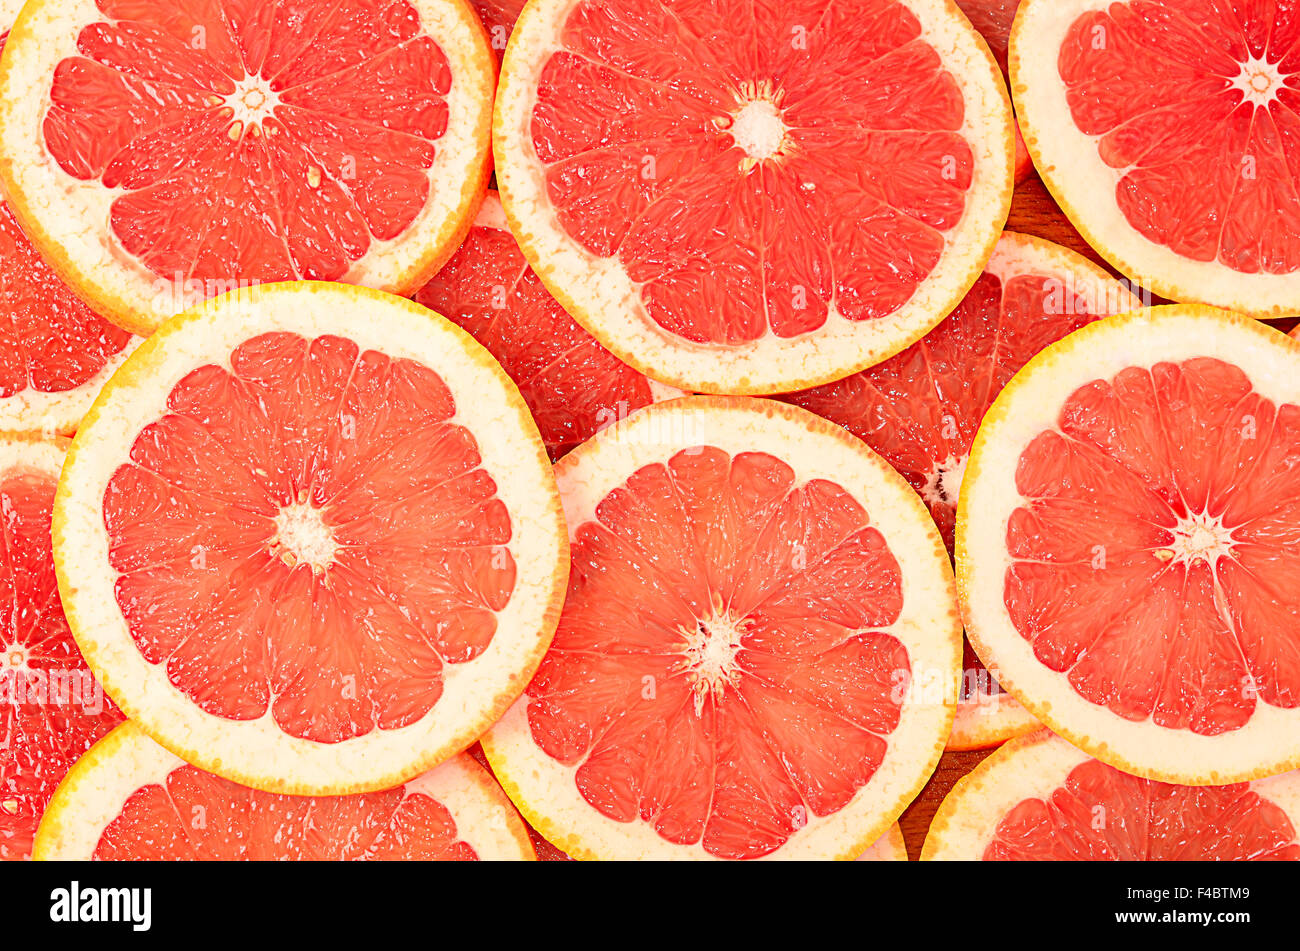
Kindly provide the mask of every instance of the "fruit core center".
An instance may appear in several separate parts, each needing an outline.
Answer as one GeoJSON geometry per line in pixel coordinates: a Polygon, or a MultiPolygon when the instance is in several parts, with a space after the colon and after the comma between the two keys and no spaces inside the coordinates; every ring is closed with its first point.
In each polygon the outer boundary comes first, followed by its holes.
{"type": "Polygon", "coordinates": [[[700,715],[707,698],[721,699],[727,687],[736,685],[740,677],[740,668],[737,660],[746,626],[744,621],[734,619],[724,612],[716,612],[708,620],[699,620],[693,629],[683,628],[681,632],[684,639],[680,669],[685,671],[691,684],[696,715],[700,715]]]}
{"type": "Polygon", "coordinates": [[[1202,559],[1213,566],[1219,558],[1231,555],[1235,542],[1231,531],[1223,526],[1219,518],[1203,513],[1199,513],[1181,518],[1173,530],[1174,540],[1170,546],[1157,554],[1163,559],[1189,565],[1197,559],[1202,559]]]}
{"type": "Polygon", "coordinates": [[[1277,66],[1263,59],[1251,59],[1242,64],[1241,71],[1232,84],[1244,94],[1245,100],[1259,106],[1267,106],[1276,98],[1278,90],[1285,79],[1277,66]]]}
{"type": "Polygon", "coordinates": [[[749,165],[775,158],[787,144],[787,128],[782,118],[781,111],[772,99],[762,96],[745,100],[733,115],[729,131],[737,145],[746,152],[749,165]]]}
{"type": "Polygon", "coordinates": [[[26,667],[28,657],[26,649],[22,646],[17,644],[13,644],[5,648],[0,663],[0,670],[11,669],[17,670],[26,667]]]}
{"type": "Polygon", "coordinates": [[[309,566],[314,572],[322,573],[332,564],[339,546],[335,540],[333,532],[326,523],[320,509],[306,501],[284,506],[275,520],[277,534],[271,545],[272,554],[290,567],[303,563],[309,566]]]}
{"type": "Polygon", "coordinates": [[[926,501],[932,504],[942,503],[953,506],[957,505],[969,455],[964,454],[959,457],[950,455],[941,463],[936,464],[928,474],[922,494],[926,501]]]}
{"type": "Polygon", "coordinates": [[[275,107],[279,104],[278,96],[271,87],[269,81],[260,76],[248,76],[236,83],[236,90],[222,100],[225,107],[230,110],[233,121],[229,134],[232,139],[237,140],[247,131],[254,135],[260,134],[262,122],[273,115],[275,107]]]}

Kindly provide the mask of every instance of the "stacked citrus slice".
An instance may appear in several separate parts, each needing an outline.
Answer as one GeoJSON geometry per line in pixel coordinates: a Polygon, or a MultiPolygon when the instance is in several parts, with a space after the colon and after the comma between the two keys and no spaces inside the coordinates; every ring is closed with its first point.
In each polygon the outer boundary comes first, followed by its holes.
{"type": "Polygon", "coordinates": [[[30,859],[33,839],[49,798],[68,769],[87,748],[122,720],[122,716],[104,694],[78,652],[60,604],[50,543],[51,512],[65,446],[60,442],[0,437],[0,589],[5,595],[0,600],[0,859],[30,859]]]}
{"type": "Polygon", "coordinates": [[[79,760],[55,794],[35,845],[36,858],[47,860],[477,860],[534,860],[535,856],[522,821],[491,776],[468,756],[460,755],[401,785],[384,791],[334,797],[282,795],[249,789],[192,767],[149,739],[133,722],[114,730],[79,760]]]}
{"type": "Polygon", "coordinates": [[[1227,786],[1179,786],[1138,778],[1096,760],[1046,731],[1008,742],[957,783],[936,813],[921,855],[925,860],[1101,861],[1300,860],[1300,774],[1293,773],[1227,786]]]}
{"type": "Polygon", "coordinates": [[[55,271],[99,312],[125,328],[149,333],[169,316],[206,297],[250,284],[299,279],[341,280],[405,293],[419,287],[457,247],[486,188],[494,62],[481,25],[465,0],[406,0],[379,8],[364,0],[312,0],[274,7],[259,18],[231,6],[149,0],[123,5],[81,0],[38,0],[25,6],[10,36],[0,71],[0,178],[23,228],[55,271]]]}
{"type": "Polygon", "coordinates": [[[1115,266],[1150,290],[1170,299],[1211,304],[1262,317],[1300,313],[1300,200],[1295,171],[1300,163],[1300,13],[1290,4],[1227,4],[1196,0],[1156,3],[1145,0],[1023,0],[1013,30],[1010,55],[1012,87],[1025,138],[1039,172],[1061,206],[1088,242],[1115,266]]]}
{"type": "Polygon", "coordinates": [[[918,498],[883,460],[838,427],[786,404],[741,398],[694,397],[655,404],[585,443],[556,466],[571,538],[573,571],[561,621],[550,651],[525,694],[482,740],[494,772],[531,824],[569,855],[581,858],[856,858],[887,831],[933,771],[952,722],[961,642],[944,545],[918,498]]]}
{"type": "Polygon", "coordinates": [[[567,571],[563,518],[544,447],[519,393],[492,358],[460,329],[410,301],[348,285],[299,282],[228,295],[171,321],[136,351],[105,389],[73,443],[56,504],[54,532],[60,583],[77,643],[111,694],[151,737],[193,764],[254,788],[304,794],[332,794],[383,789],[408,780],[468,746],[519,694],[544,653],[558,617],[567,571]]]}
{"type": "Polygon", "coordinates": [[[1013,138],[1009,103],[995,61],[967,20],[946,0],[854,0],[838,4],[757,5],[741,0],[704,5],[673,0],[647,5],[636,0],[538,0],[522,10],[503,64],[493,129],[497,176],[506,210],[527,258],[558,300],[612,353],[654,378],[687,390],[742,394],[771,393],[823,383],[872,364],[913,343],[947,314],[975,281],[1007,216],[1012,186],[1013,138]]]}
{"type": "MultiPolygon", "coordinates": [[[[921,494],[951,551],[956,509],[972,442],[988,407],[1020,368],[1042,348],[1102,316],[1128,311],[1139,301],[1109,275],[1072,251],[1040,239],[1005,231],[984,273],[956,310],[941,325],[912,347],[868,370],[824,386],[783,397],[846,428],[882,455],[921,494]]],[[[962,749],[988,746],[1035,727],[1036,721],[1002,690],[968,650],[963,694],[949,748],[962,749]]]]}
{"type": "Polygon", "coordinates": [[[683,395],[679,391],[653,381],[617,360],[580,326],[548,292],[529,267],[510,230],[496,192],[489,192],[463,245],[441,271],[413,296],[415,300],[462,326],[497,359],[519,387],[553,459],[558,458],[599,430],[660,398],[683,395]]]}
{"type": "Polygon", "coordinates": [[[1126,772],[1171,783],[1226,784],[1271,775],[1300,765],[1300,606],[1293,592],[1300,454],[1300,344],[1252,319],[1189,304],[1143,310],[1091,324],[1036,356],[1009,384],[985,417],[967,465],[957,524],[958,577],[968,636],[985,662],[997,668],[1000,680],[1033,714],[1087,753],[1126,772]]]}

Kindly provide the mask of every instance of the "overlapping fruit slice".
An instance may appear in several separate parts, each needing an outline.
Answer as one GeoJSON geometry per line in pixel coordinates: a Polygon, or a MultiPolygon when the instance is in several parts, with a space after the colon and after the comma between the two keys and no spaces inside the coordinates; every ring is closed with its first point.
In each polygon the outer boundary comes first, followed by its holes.
{"type": "Polygon", "coordinates": [[[469,0],[474,8],[488,33],[490,45],[499,59],[503,54],[514,26],[526,0],[469,0]]]}
{"type": "Polygon", "coordinates": [[[408,294],[427,280],[458,246],[487,185],[494,64],[482,27],[465,0],[293,0],[269,6],[238,0],[177,4],[168,0],[37,0],[24,6],[0,68],[0,177],[23,229],[66,282],[99,312],[124,328],[146,333],[196,301],[248,284],[300,279],[340,280],[408,294]]]}
{"type": "MultiPolygon", "coordinates": [[[[1020,0],[957,0],[957,4],[967,16],[975,28],[985,39],[1004,74],[1008,72],[1008,51],[1010,32],[1020,0]]],[[[1018,185],[1033,173],[1033,164],[1017,124],[1015,131],[1015,181],[1018,185]]]]}
{"type": "Polygon", "coordinates": [[[452,320],[473,335],[499,362],[520,388],[554,460],[601,429],[660,398],[683,395],[679,391],[648,379],[610,354],[555,301],[527,263],[511,233],[496,193],[490,191],[462,247],[433,279],[414,295],[415,300],[452,320]]]}
{"type": "Polygon", "coordinates": [[[882,360],[918,339],[959,302],[990,254],[1010,203],[1014,138],[1009,100],[988,49],[952,5],[934,0],[857,0],[754,5],[744,0],[702,4],[676,0],[538,0],[521,13],[503,64],[494,129],[497,176],[506,210],[530,262],[558,300],[614,354],[654,378],[694,392],[772,393],[826,382],[882,360]]]}
{"type": "Polygon", "coordinates": [[[919,499],[884,461],[839,428],[787,404],[742,398],[693,397],[655,404],[586,442],[556,466],[571,538],[572,566],[568,595],[553,646],[525,694],[481,741],[496,775],[530,823],[566,853],[579,858],[856,858],[887,831],[932,772],[952,722],[960,648],[948,560],[940,538],[919,499]]]}
{"type": "Polygon", "coordinates": [[[1013,31],[1010,58],[1013,91],[1025,138],[1039,172],[1067,215],[1092,246],[1124,273],[1165,298],[1211,304],[1262,317],[1300,313],[1300,9],[1290,3],[1229,3],[1211,0],[1023,0],[1013,31]]]}
{"type": "Polygon", "coordinates": [[[925,860],[1046,861],[1187,861],[1300,860],[1300,775],[1294,773],[1224,786],[1171,785],[1129,775],[1096,760],[1046,730],[1007,743],[957,783],[937,811],[921,854],[925,860]]]}
{"type": "Polygon", "coordinates": [[[382,789],[406,781],[468,746],[518,695],[547,649],[568,575],[563,517],[545,450],[519,393],[488,353],[456,326],[405,299],[342,284],[300,282],[217,299],[169,322],[115,376],[73,443],[55,511],[55,550],[68,618],[85,655],[116,700],[153,738],[189,762],[237,782],[274,792],[334,794],[382,789]]]}
{"type": "Polygon", "coordinates": [[[0,860],[30,859],[34,834],[51,795],[69,768],[85,750],[122,720],[121,714],[103,692],[80,655],[61,609],[50,542],[51,512],[65,447],[62,442],[0,438],[0,860]]]}
{"type": "MultiPolygon", "coordinates": [[[[98,317],[60,281],[23,234],[6,203],[0,200],[0,431],[70,434],[104,382],[124,359],[133,342],[130,334],[98,317]]],[[[22,5],[21,0],[0,1],[0,21],[5,29],[0,35],[0,50],[8,38],[8,28],[22,5]]]]}
{"type": "MultiPolygon", "coordinates": [[[[880,453],[921,494],[951,550],[957,503],[972,441],[988,407],[1015,373],[1042,348],[1100,317],[1133,309],[1139,301],[1108,274],[1074,252],[1038,238],[1005,232],[979,281],[949,317],[921,341],[887,361],[837,382],[783,397],[842,426],[880,453]]],[[[999,687],[968,649],[962,699],[948,748],[967,749],[992,745],[1033,728],[1037,723],[999,687]]]]}
{"type": "Polygon", "coordinates": [[[37,837],[35,857],[44,860],[283,860],[306,861],[364,860],[451,861],[535,859],[524,824],[493,778],[467,755],[459,755],[394,789],[343,796],[293,796],[253,790],[194,768],[149,739],[134,723],[126,723],[101,740],[74,766],[52,800],[37,837]]]}
{"type": "Polygon", "coordinates": [[[1179,305],[1139,311],[1091,324],[1045,350],[1014,377],[985,417],[968,461],[956,532],[957,567],[968,638],[1020,702],[1063,737],[1110,765],[1150,779],[1196,785],[1226,784],[1271,775],[1300,764],[1300,605],[1292,584],[1300,509],[1300,344],[1256,320],[1209,308],[1179,305]]]}

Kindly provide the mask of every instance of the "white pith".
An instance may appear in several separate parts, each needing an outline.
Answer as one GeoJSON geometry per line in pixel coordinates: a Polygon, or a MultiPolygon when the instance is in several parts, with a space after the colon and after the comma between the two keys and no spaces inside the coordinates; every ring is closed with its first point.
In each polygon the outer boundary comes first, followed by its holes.
{"type": "Polygon", "coordinates": [[[277,534],[272,543],[272,553],[290,567],[302,563],[308,565],[318,574],[324,574],[332,564],[339,546],[320,509],[310,502],[299,502],[284,507],[275,518],[277,534]]]}
{"type": "MultiPolygon", "coordinates": [[[[1098,137],[1083,134],[1073,122],[1065,87],[1058,70],[1058,53],[1069,28],[1083,13],[1109,9],[1114,0],[1022,0],[1011,36],[1010,64],[1012,92],[1025,141],[1033,156],[1036,168],[1073,223],[1094,248],[1138,284],[1171,299],[1209,304],[1257,316],[1280,316],[1300,312],[1300,281],[1295,274],[1244,273],[1214,261],[1193,261],[1144,236],[1129,224],[1114,197],[1118,181],[1129,169],[1115,169],[1104,163],[1098,151],[1098,137]]],[[[1243,82],[1259,73],[1243,63],[1243,82]]]]}
{"type": "Polygon", "coordinates": [[[1213,737],[1159,727],[1152,720],[1130,721],[1082,698],[1068,682],[1067,673],[1056,673],[1038,662],[1028,641],[1013,627],[1003,599],[1005,574],[1012,562],[1005,543],[1010,514],[1026,501],[1015,488],[1015,473],[1024,449],[1043,431],[1056,428],[1060,409],[1075,390],[1095,380],[1110,380],[1123,369],[1211,356],[1243,368],[1258,394],[1277,405],[1300,402],[1300,344],[1247,318],[1193,306],[1169,306],[1096,322],[1046,349],[1021,372],[989,411],[976,439],[958,511],[957,548],[958,579],[968,635],[984,663],[998,670],[999,682],[1050,728],[1100,759],[1126,771],[1158,780],[1201,785],[1222,784],[1275,773],[1300,764],[1300,711],[1271,706],[1257,698],[1254,714],[1245,726],[1213,737]]]}
{"type": "MultiPolygon", "coordinates": [[[[163,785],[172,772],[186,763],[153,741],[129,720],[102,739],[75,765],[53,797],[37,835],[34,852],[38,860],[90,860],[105,828],[120,814],[129,798],[138,790],[149,785],[163,785]]],[[[531,860],[535,858],[521,819],[484,769],[466,755],[461,754],[404,784],[404,797],[422,793],[446,806],[455,821],[457,838],[471,846],[482,860],[531,860]]]]}
{"type": "MultiPolygon", "coordinates": [[[[1108,315],[1126,312],[1139,306],[1140,300],[1107,272],[1076,252],[1041,238],[1005,230],[985,270],[1005,286],[1014,279],[1028,275],[1046,274],[1053,283],[1047,290],[1063,303],[1059,313],[1063,319],[1072,316],[1075,298],[1082,299],[1089,313],[1108,315]]],[[[974,749],[992,745],[1035,728],[1039,722],[1007,692],[989,694],[981,690],[958,704],[953,730],[948,742],[948,749],[974,749]]],[[[956,484],[957,491],[946,496],[954,505],[960,496],[960,484],[956,484]]],[[[968,454],[960,460],[961,482],[965,477],[968,454]]],[[[945,474],[941,469],[934,473],[938,478],[945,474]]]]}
{"type": "MultiPolygon", "coordinates": [[[[0,70],[0,173],[15,193],[14,212],[39,248],[47,244],[54,250],[44,256],[95,309],[119,325],[147,334],[167,318],[229,287],[194,287],[193,282],[160,276],[129,254],[109,229],[111,205],[123,192],[106,188],[96,180],[83,181],[66,174],[46,151],[42,127],[55,66],[67,57],[77,55],[76,39],[82,27],[106,19],[93,0],[36,0],[25,5],[11,33],[0,70]]],[[[445,246],[449,256],[473,206],[466,184],[482,180],[487,143],[482,140],[492,97],[492,55],[475,14],[464,0],[410,0],[425,33],[435,39],[450,64],[453,80],[446,102],[449,110],[446,134],[435,142],[436,155],[428,172],[430,199],[403,233],[390,241],[372,237],[369,249],[339,280],[396,292],[412,291],[429,276],[430,248],[445,246]]],[[[253,109],[241,99],[218,106],[248,115],[265,110],[265,105],[253,109]]]]}
{"type": "MultiPolygon", "coordinates": [[[[571,539],[581,525],[593,518],[596,504],[644,465],[665,461],[689,446],[713,445],[730,454],[765,451],[793,467],[797,485],[816,478],[834,481],[858,498],[899,562],[906,594],[901,618],[885,630],[905,644],[915,679],[931,677],[935,691],[919,691],[905,701],[898,728],[887,737],[889,749],[877,773],[842,810],[825,816],[808,815],[806,824],[768,858],[855,858],[887,831],[935,765],[951,723],[962,646],[947,592],[948,560],[944,546],[918,497],[884,461],[828,423],[803,412],[760,400],[736,400],[722,407],[707,398],[687,398],[652,406],[596,437],[562,460],[556,469],[571,539]]],[[[580,795],[574,780],[575,768],[550,759],[532,740],[524,696],[481,740],[501,784],[532,824],[564,851],[584,857],[714,859],[699,843],[678,846],[668,843],[646,821],[618,822],[601,814],[580,795]]]]}
{"type": "Polygon", "coordinates": [[[136,352],[77,434],[55,505],[55,546],[61,595],[78,645],[110,695],[153,737],[205,769],[268,790],[326,794],[384,787],[406,779],[470,744],[487,724],[493,702],[504,704],[520,692],[548,639],[565,545],[550,467],[538,433],[516,389],[489,355],[462,330],[410,301],[345,285],[303,282],[268,286],[215,300],[170,323],[136,352]],[[276,329],[309,338],[331,333],[351,339],[361,348],[415,361],[436,371],[452,392],[457,410],[454,421],[476,435],[482,468],[492,477],[511,517],[512,537],[506,545],[518,568],[514,589],[488,649],[469,663],[444,665],[444,694],[426,715],[409,725],[328,745],[291,736],[276,727],[269,709],[259,720],[229,721],[207,714],[168,680],[165,666],[149,664],[136,647],[115,599],[102,506],[105,488],[142,427],[167,413],[167,395],[197,365],[229,366],[230,352],[247,338],[276,329]]]}
{"type": "Polygon", "coordinates": [[[735,618],[725,611],[718,611],[706,619],[701,619],[695,628],[680,630],[683,641],[678,669],[685,673],[691,686],[697,717],[701,714],[706,700],[710,697],[719,702],[739,682],[742,672],[737,660],[747,626],[744,618],[735,618]]]}
{"type": "MultiPolygon", "coordinates": [[[[1012,808],[1028,798],[1045,799],[1063,784],[1072,770],[1090,759],[1087,754],[1046,730],[1041,730],[1033,734],[1011,740],[958,782],[941,804],[933,820],[922,851],[922,860],[953,861],[979,861],[993,838],[999,823],[1012,808]]],[[[1294,827],[1300,828],[1300,774],[1294,772],[1251,782],[1254,792],[1285,810],[1294,827]]]]}
{"type": "Polygon", "coordinates": [[[233,124],[232,129],[238,127],[238,134],[232,132],[230,137],[235,140],[243,134],[255,134],[254,129],[260,130],[261,122],[274,115],[276,106],[281,102],[279,96],[272,87],[271,82],[261,75],[247,75],[236,82],[235,91],[224,98],[224,107],[229,110],[233,124]]]}
{"type": "Polygon", "coordinates": [[[904,840],[899,826],[895,824],[883,835],[857,858],[858,861],[907,861],[908,857],[904,840]]]}
{"type": "Polygon", "coordinates": [[[738,146],[746,152],[751,165],[765,161],[777,155],[786,144],[787,128],[783,120],[780,108],[770,96],[756,93],[754,97],[745,99],[733,115],[729,131],[738,146]]]}
{"type": "Polygon", "coordinates": [[[1168,561],[1190,567],[1194,562],[1202,560],[1213,570],[1220,558],[1231,556],[1235,543],[1232,531],[1224,526],[1220,518],[1201,512],[1181,517],[1172,531],[1174,538],[1168,548],[1160,550],[1156,555],[1165,561],[1162,552],[1168,552],[1168,561]]]}
{"type": "Polygon", "coordinates": [[[582,0],[535,0],[523,10],[504,58],[494,121],[495,170],[505,205],[527,254],[541,278],[577,319],[617,356],[653,378],[690,391],[755,394],[789,391],[830,381],[883,360],[919,339],[957,304],[984,264],[1007,212],[1014,161],[1012,118],[1003,83],[986,45],[947,0],[906,0],[922,26],[923,36],[943,58],[961,89],[966,108],[961,129],[974,154],[973,179],[963,220],[949,232],[942,256],[931,276],[898,311],[880,320],[850,321],[832,309],[820,330],[785,339],[770,332],[743,347],[697,345],[662,329],[646,312],[639,290],[617,258],[594,258],[560,227],[530,135],[536,85],[549,58],[562,47],[562,24],[582,0]]]}
{"type": "Polygon", "coordinates": [[[1241,73],[1232,80],[1233,87],[1241,91],[1245,100],[1260,108],[1266,108],[1276,101],[1278,90],[1287,78],[1276,65],[1265,58],[1258,58],[1250,56],[1241,65],[1241,73]]]}

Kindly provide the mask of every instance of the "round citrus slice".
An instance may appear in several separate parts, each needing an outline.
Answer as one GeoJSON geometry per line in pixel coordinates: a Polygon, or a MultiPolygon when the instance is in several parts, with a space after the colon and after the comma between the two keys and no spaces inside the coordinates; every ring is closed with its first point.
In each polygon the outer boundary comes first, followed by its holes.
{"type": "MultiPolygon", "coordinates": [[[[1100,317],[1133,309],[1140,302],[1108,274],[1071,250],[1037,238],[1006,231],[979,280],[950,316],[922,340],[887,361],[838,382],[782,397],[846,428],[878,452],[920,493],[951,551],[957,501],[972,441],[988,407],[1013,375],[1042,348],[1100,317]]],[[[971,651],[967,651],[963,692],[949,749],[970,749],[992,745],[1035,727],[1037,722],[996,685],[971,651]]]]}
{"type": "Polygon", "coordinates": [[[33,837],[51,795],[67,771],[82,753],[123,719],[104,694],[77,649],[60,605],[50,541],[51,512],[65,448],[62,442],[0,438],[0,752],[0,860],[30,859],[33,837]]]}
{"type": "Polygon", "coordinates": [[[1041,176],[1069,218],[1093,247],[1130,278],[1166,298],[1217,305],[1262,318],[1300,312],[1300,201],[1295,172],[1300,159],[1300,10],[1281,4],[1228,5],[1205,0],[1023,0],[1013,31],[1010,58],[1012,87],[1026,142],[1041,176]]]}
{"type": "Polygon", "coordinates": [[[1300,773],[1222,786],[1173,785],[1129,775],[1091,757],[1045,730],[1007,743],[959,781],[939,807],[923,846],[922,860],[1007,861],[1222,861],[1300,859],[1300,773]]]}
{"type": "MultiPolygon", "coordinates": [[[[0,199],[0,431],[71,434],[103,384],[126,356],[133,342],[131,335],[97,316],[61,282],[28,241],[5,202],[0,199]]],[[[23,0],[0,0],[0,50],[8,39],[8,30],[21,8],[23,0]]]]}
{"type": "Polygon", "coordinates": [[[1011,196],[1013,139],[1009,100],[988,48],[948,0],[869,0],[761,5],[735,0],[702,5],[681,0],[540,0],[524,7],[503,63],[494,126],[497,178],[507,212],[527,258],[558,300],[614,354],[651,377],[687,390],[752,394],[778,392],[826,382],[882,360],[915,341],[947,314],[979,274],[1005,221],[1011,196]]]}
{"type": "Polygon", "coordinates": [[[930,775],[942,751],[955,706],[960,640],[949,563],[940,537],[916,495],[884,461],[840,428],[788,404],[735,397],[691,397],[653,405],[583,444],[556,466],[570,534],[572,565],[568,595],[554,643],[525,694],[481,741],[497,778],[530,823],[558,847],[575,858],[856,858],[887,831],[930,775]]]}
{"type": "Polygon", "coordinates": [[[23,228],[61,277],[100,313],[126,329],[149,333],[168,317],[208,297],[251,284],[299,279],[342,280],[407,294],[420,286],[458,247],[487,183],[494,62],[481,25],[465,0],[402,0],[380,7],[368,0],[308,0],[275,6],[258,15],[229,0],[181,5],[165,0],[38,0],[24,6],[0,64],[0,178],[23,228]]]}
{"type": "Polygon", "coordinates": [[[298,282],[222,297],[175,318],[137,350],[106,387],[72,444],[55,508],[54,535],[60,587],[77,642],[112,696],[157,741],[188,762],[232,780],[272,792],[330,795],[388,788],[416,776],[471,744],[519,695],[543,655],[554,629],[568,576],[563,515],[544,447],[519,393],[490,355],[459,328],[408,300],[342,284],[298,282]]]}
{"type": "Polygon", "coordinates": [[[660,398],[684,395],[680,391],[653,381],[612,356],[557,303],[530,268],[510,231],[496,192],[489,192],[463,245],[442,270],[415,295],[415,300],[454,321],[489,350],[519,387],[539,427],[552,459],[558,458],[601,429],[660,398]]]}
{"type": "Polygon", "coordinates": [[[1007,689],[1039,719],[1088,753],[1126,772],[1167,782],[1203,785],[1241,782],[1300,765],[1300,607],[1293,592],[1300,448],[1300,344],[1248,317],[1191,305],[1142,310],[1095,322],[1041,352],[1009,383],[987,414],[972,448],[960,501],[956,535],[957,567],[968,638],[1007,689]]]}
{"type": "Polygon", "coordinates": [[[55,793],[36,838],[35,857],[40,860],[281,860],[308,861],[353,860],[455,861],[535,859],[523,821],[488,772],[463,753],[393,789],[345,796],[292,796],[253,790],[194,768],[154,742],[130,721],[109,734],[81,758],[55,793]]]}
{"type": "Polygon", "coordinates": [[[524,5],[525,0],[469,0],[487,31],[491,47],[499,59],[503,55],[515,23],[524,5]]]}

